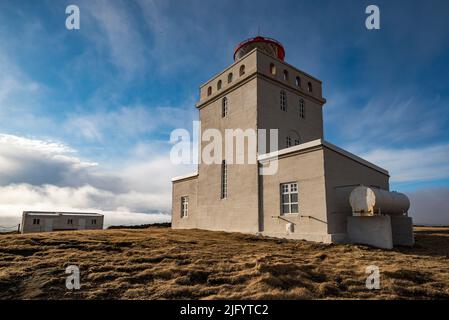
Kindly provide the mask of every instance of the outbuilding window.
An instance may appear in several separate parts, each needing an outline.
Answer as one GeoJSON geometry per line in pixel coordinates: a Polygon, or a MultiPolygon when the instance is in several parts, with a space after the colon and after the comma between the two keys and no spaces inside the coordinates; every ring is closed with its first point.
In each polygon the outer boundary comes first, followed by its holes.
{"type": "Polygon", "coordinates": [[[296,182],[292,182],[294,183],[289,183],[281,184],[281,215],[288,214],[295,214],[299,213],[299,208],[298,187],[298,183],[296,182]]]}
{"type": "Polygon", "coordinates": [[[67,222],[68,225],[73,225],[73,219],[68,219],[67,222]]]}
{"type": "Polygon", "coordinates": [[[181,196],[181,218],[185,218],[188,217],[188,200],[189,200],[187,196],[183,196],[182,198],[181,196]]]}
{"type": "Polygon", "coordinates": [[[280,93],[280,109],[283,111],[287,111],[287,96],[285,91],[283,90],[281,90],[280,93]]]}
{"type": "Polygon", "coordinates": [[[96,219],[92,219],[92,223],[91,221],[92,225],[96,225],[97,223],[96,219]]]}
{"type": "Polygon", "coordinates": [[[40,223],[40,219],[35,218],[34,220],[33,218],[33,225],[39,225],[40,223]]]}

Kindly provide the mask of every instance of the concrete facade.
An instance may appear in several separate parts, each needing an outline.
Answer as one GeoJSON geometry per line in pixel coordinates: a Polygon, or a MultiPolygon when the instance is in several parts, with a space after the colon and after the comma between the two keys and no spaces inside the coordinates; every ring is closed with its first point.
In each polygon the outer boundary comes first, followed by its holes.
{"type": "Polygon", "coordinates": [[[95,213],[83,213],[61,212],[51,212],[29,211],[24,211],[22,217],[22,224],[21,229],[23,233],[49,232],[56,231],[83,230],[99,230],[103,229],[104,219],[103,215],[95,213]]]}
{"type": "MultiPolygon", "coordinates": [[[[322,83],[317,79],[297,69],[274,56],[256,48],[247,54],[200,87],[200,99],[196,105],[201,123],[201,133],[208,129],[216,129],[225,137],[225,129],[278,129],[278,147],[271,153],[257,145],[255,164],[231,164],[227,166],[227,196],[222,200],[221,193],[223,180],[221,163],[211,164],[199,163],[197,173],[173,179],[173,192],[172,227],[177,229],[192,228],[262,234],[269,236],[327,242],[348,242],[348,219],[352,213],[348,196],[354,188],[362,184],[389,190],[389,175],[387,171],[325,141],[323,131],[323,106],[326,101],[322,96],[322,83]],[[288,183],[294,183],[297,187],[298,213],[283,213],[281,187],[288,183]],[[274,162],[278,165],[278,169],[273,175],[261,175],[258,171],[274,162]],[[188,197],[188,212],[183,212],[181,197],[188,197]],[[280,108],[280,91],[286,96],[287,103],[280,108]],[[227,115],[223,117],[223,98],[227,99],[227,115]]],[[[200,156],[210,141],[201,141],[200,156]]]]}
{"type": "Polygon", "coordinates": [[[392,249],[393,245],[391,217],[387,215],[383,216],[362,217],[354,216],[348,217],[347,224],[347,232],[348,240],[353,243],[365,244],[386,249],[392,249]]]}

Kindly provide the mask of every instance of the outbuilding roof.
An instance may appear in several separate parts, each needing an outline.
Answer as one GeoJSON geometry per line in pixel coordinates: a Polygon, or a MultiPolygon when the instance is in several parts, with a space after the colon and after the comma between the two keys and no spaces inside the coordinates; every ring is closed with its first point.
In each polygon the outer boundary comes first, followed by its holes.
{"type": "Polygon", "coordinates": [[[24,211],[23,213],[24,215],[35,216],[75,216],[73,215],[85,216],[100,217],[104,215],[97,213],[72,212],[57,212],[37,211],[24,211]]]}

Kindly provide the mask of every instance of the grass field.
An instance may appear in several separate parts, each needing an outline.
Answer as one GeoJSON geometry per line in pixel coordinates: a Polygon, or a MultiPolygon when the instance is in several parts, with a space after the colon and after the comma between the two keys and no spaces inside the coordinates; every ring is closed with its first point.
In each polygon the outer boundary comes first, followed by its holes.
{"type": "Polygon", "coordinates": [[[390,251],[355,245],[327,245],[303,241],[277,240],[242,234],[193,230],[174,230],[162,227],[133,230],[127,229],[21,235],[0,235],[0,299],[215,299],[410,299],[449,299],[449,228],[416,228],[416,246],[412,248],[397,248],[390,251]],[[65,270],[68,265],[78,265],[81,272],[81,290],[69,291],[65,288],[65,270]],[[365,286],[365,268],[370,265],[377,265],[381,271],[380,290],[368,290],[365,286]]]}

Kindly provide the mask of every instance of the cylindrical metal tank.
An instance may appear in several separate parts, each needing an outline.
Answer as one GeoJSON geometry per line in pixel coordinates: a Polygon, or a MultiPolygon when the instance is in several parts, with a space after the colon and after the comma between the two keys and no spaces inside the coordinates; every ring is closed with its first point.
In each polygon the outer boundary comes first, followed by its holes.
{"type": "Polygon", "coordinates": [[[398,215],[402,215],[406,213],[410,207],[410,202],[407,196],[404,194],[396,192],[392,192],[376,188],[363,186],[358,186],[350,193],[349,201],[354,215],[373,215],[377,214],[398,215]]]}

